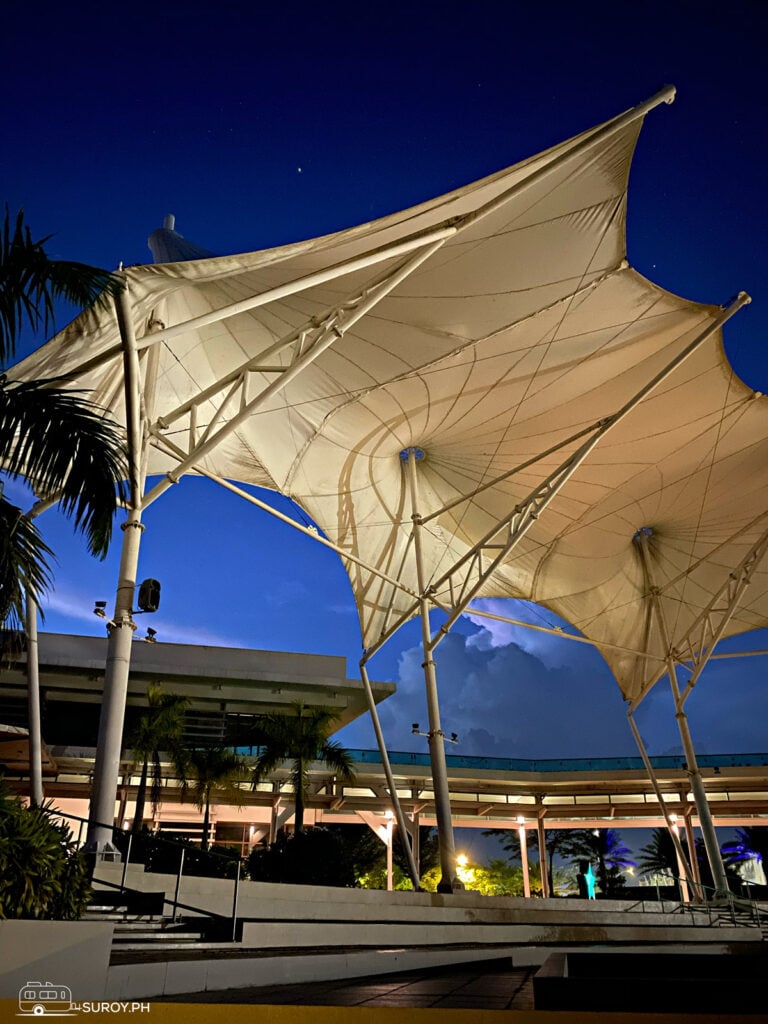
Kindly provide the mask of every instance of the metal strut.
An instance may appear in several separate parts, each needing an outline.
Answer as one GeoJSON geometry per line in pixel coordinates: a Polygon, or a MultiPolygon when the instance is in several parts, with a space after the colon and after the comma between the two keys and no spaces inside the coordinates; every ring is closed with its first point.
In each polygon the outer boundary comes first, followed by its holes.
{"type": "Polygon", "coordinates": [[[428,740],[432,772],[441,869],[441,879],[437,887],[439,892],[453,892],[464,888],[458,879],[444,744],[444,735],[441,726],[435,663],[431,651],[431,633],[429,619],[430,602],[427,592],[422,541],[422,523],[419,510],[419,498],[417,464],[419,450],[410,447],[405,452],[412,513],[415,560],[419,594],[419,607],[424,655],[425,660],[423,664],[429,724],[428,740]]]}
{"type": "Polygon", "coordinates": [[[676,660],[690,663],[691,673],[681,697],[681,705],[685,702],[695,686],[703,670],[713,654],[716,645],[723,636],[728,625],[737,609],[754,573],[768,552],[768,530],[766,530],[711,600],[707,607],[689,629],[684,637],[676,646],[676,660]]]}
{"type": "MultiPolygon", "coordinates": [[[[123,287],[116,299],[117,315],[123,348],[129,467],[130,502],[127,519],[123,525],[123,541],[114,613],[109,627],[103,702],[101,708],[90,810],[91,822],[110,823],[114,817],[133,634],[136,627],[132,617],[141,534],[144,528],[142,522],[142,499],[146,473],[146,412],[153,396],[142,393],[140,368],[127,287],[123,287]]],[[[91,823],[85,844],[91,852],[101,854],[113,851],[111,826],[91,823]]],[[[148,383],[154,387],[156,367],[148,370],[148,383]]]]}
{"type": "Polygon", "coordinates": [[[657,626],[667,660],[667,671],[675,705],[675,715],[686,759],[687,769],[705,846],[716,889],[726,893],[730,891],[700,770],[696,757],[687,717],[684,710],[676,672],[676,665],[672,650],[666,619],[660,598],[660,590],[656,584],[648,546],[648,530],[640,530],[635,536],[635,541],[639,548],[647,586],[647,598],[654,610],[657,626]]]}

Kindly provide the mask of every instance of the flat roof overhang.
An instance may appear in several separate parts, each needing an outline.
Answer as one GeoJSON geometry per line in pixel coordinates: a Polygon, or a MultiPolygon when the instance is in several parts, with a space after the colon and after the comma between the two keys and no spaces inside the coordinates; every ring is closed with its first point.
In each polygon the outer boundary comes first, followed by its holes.
{"type": "MultiPolygon", "coordinates": [[[[128,706],[146,706],[146,688],[151,683],[161,684],[166,690],[187,698],[193,711],[224,711],[234,714],[261,714],[286,710],[292,703],[329,707],[337,716],[337,730],[368,711],[362,681],[346,677],[346,658],[336,656],[166,643],[134,642],[128,689],[128,706]]],[[[98,704],[102,699],[108,638],[39,633],[39,668],[40,686],[47,700],[98,704]]],[[[22,653],[14,664],[3,670],[0,690],[4,696],[26,699],[26,655],[22,653]]],[[[371,682],[376,703],[396,692],[394,682],[371,682]]]]}

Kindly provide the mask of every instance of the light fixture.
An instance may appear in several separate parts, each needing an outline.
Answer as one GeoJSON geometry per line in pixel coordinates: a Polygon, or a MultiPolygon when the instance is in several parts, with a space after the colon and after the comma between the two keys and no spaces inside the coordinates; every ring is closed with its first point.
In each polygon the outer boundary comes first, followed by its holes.
{"type": "Polygon", "coordinates": [[[100,618],[105,620],[107,627],[115,627],[114,620],[108,619],[106,611],[107,601],[96,601],[93,613],[100,618]]]}
{"type": "Polygon", "coordinates": [[[516,819],[518,824],[522,826],[525,822],[525,817],[522,815],[518,815],[516,819]]]}
{"type": "MultiPolygon", "coordinates": [[[[421,731],[419,723],[415,722],[411,726],[412,734],[423,736],[429,739],[432,737],[432,733],[421,731]]],[[[455,744],[459,742],[458,733],[453,732],[448,736],[442,735],[443,741],[455,744]]]]}
{"type": "Polygon", "coordinates": [[[145,642],[150,643],[156,643],[156,635],[157,631],[149,626],[147,629],[147,635],[143,638],[145,642]]]}
{"type": "Polygon", "coordinates": [[[468,858],[466,854],[459,854],[456,859],[457,866],[464,867],[468,864],[468,858]]]}

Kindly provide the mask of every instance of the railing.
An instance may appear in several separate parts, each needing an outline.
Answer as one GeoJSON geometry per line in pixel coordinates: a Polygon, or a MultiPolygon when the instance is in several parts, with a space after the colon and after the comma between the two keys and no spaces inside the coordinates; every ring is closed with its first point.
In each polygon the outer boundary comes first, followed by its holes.
{"type": "MultiPolygon", "coordinates": [[[[229,918],[231,922],[231,941],[237,941],[238,925],[237,915],[240,879],[244,868],[244,858],[224,855],[214,851],[204,851],[176,840],[170,840],[142,831],[137,834],[139,840],[135,845],[144,847],[143,853],[150,856],[150,867],[153,861],[157,864],[157,852],[162,851],[173,860],[175,852],[179,853],[173,901],[163,894],[164,902],[173,906],[172,921],[177,922],[179,908],[218,920],[225,919],[224,915],[179,902],[179,896],[185,863],[190,853],[194,854],[195,861],[193,874],[198,876],[227,878],[231,871],[233,878],[233,890],[232,909],[229,918]],[[214,870],[199,871],[206,866],[214,870]]],[[[99,878],[99,884],[125,892],[128,867],[130,862],[136,836],[133,832],[87,818],[50,808],[49,812],[52,816],[78,822],[77,846],[81,848],[84,827],[91,824],[111,829],[116,849],[120,854],[123,867],[120,885],[99,878]]],[[[145,871],[153,874],[144,859],[145,871]]],[[[95,869],[96,856],[91,854],[95,869]]],[[[143,862],[137,858],[135,864],[143,862]]]]}
{"type": "MultiPolygon", "coordinates": [[[[668,877],[670,882],[678,887],[681,898],[672,909],[670,913],[690,914],[692,922],[696,915],[707,914],[709,926],[713,926],[723,921],[724,914],[729,917],[732,924],[741,924],[754,926],[759,928],[768,927],[768,908],[748,895],[740,895],[681,878],[670,873],[668,877]],[[691,888],[696,898],[692,901],[682,898],[687,886],[691,888]]],[[[643,909],[646,901],[640,900],[625,910],[632,911],[638,908],[643,909]]],[[[660,895],[660,886],[656,884],[657,902],[664,902],[660,895]]]]}

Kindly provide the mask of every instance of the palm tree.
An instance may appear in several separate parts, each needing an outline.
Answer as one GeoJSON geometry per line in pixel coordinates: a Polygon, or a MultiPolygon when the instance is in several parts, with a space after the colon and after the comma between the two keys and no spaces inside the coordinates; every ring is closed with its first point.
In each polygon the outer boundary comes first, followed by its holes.
{"type": "Polygon", "coordinates": [[[609,828],[592,830],[579,830],[585,853],[590,859],[596,858],[598,862],[597,880],[602,893],[606,895],[614,892],[625,884],[625,880],[620,871],[624,868],[636,866],[636,862],[630,859],[631,850],[625,846],[618,830],[609,828]]]}
{"type": "Polygon", "coordinates": [[[132,828],[135,835],[142,827],[150,770],[151,766],[151,781],[150,796],[154,814],[157,810],[161,799],[163,777],[161,759],[161,751],[167,751],[170,755],[179,778],[184,782],[187,753],[183,744],[184,713],[189,704],[188,699],[174,694],[165,693],[159,685],[151,683],[147,690],[147,710],[141,715],[129,739],[129,745],[137,761],[141,761],[142,767],[132,828]]]}
{"type": "Polygon", "coordinates": [[[203,827],[201,847],[204,852],[208,849],[210,806],[214,797],[219,797],[223,801],[240,805],[244,802],[243,794],[237,783],[247,778],[247,763],[234,750],[218,745],[210,745],[193,749],[188,752],[185,777],[182,781],[181,799],[185,800],[189,792],[198,810],[203,811],[203,827]]]}
{"type": "Polygon", "coordinates": [[[353,762],[349,752],[336,742],[326,739],[331,726],[338,716],[331,709],[320,708],[308,709],[300,704],[294,704],[292,714],[269,713],[260,719],[255,728],[255,738],[260,750],[253,767],[252,781],[254,786],[266,776],[270,774],[284,761],[291,762],[290,778],[295,800],[295,833],[303,832],[304,813],[308,789],[308,766],[313,761],[320,761],[343,781],[354,782],[353,762]]]}
{"type": "MultiPolygon", "coordinates": [[[[642,874],[667,876],[676,879],[679,869],[676,850],[668,828],[658,827],[653,830],[650,842],[641,848],[638,864],[642,874]]],[[[681,843],[687,857],[687,846],[686,841],[683,837],[681,843]]]]}
{"type": "MultiPolygon", "coordinates": [[[[0,373],[0,465],[8,478],[25,478],[43,497],[56,496],[63,513],[73,519],[75,528],[86,535],[90,552],[102,558],[107,554],[117,502],[124,498],[125,458],[119,428],[79,392],[55,387],[58,380],[10,381],[0,373]]],[[[61,298],[82,306],[101,301],[121,288],[119,280],[105,271],[76,262],[50,259],[43,248],[48,238],[34,241],[20,210],[13,224],[7,208],[0,236],[0,367],[13,358],[23,326],[48,330],[53,323],[55,302],[61,298]]],[[[49,549],[21,510],[0,496],[0,615],[0,624],[22,625],[24,590],[38,595],[50,582],[49,549]]]]}
{"type": "Polygon", "coordinates": [[[751,860],[755,860],[764,864],[768,863],[768,829],[764,826],[747,826],[735,829],[735,839],[729,842],[724,843],[722,847],[723,860],[726,867],[735,870],[741,865],[751,860]]]}
{"type": "MultiPolygon", "coordinates": [[[[554,860],[556,856],[564,859],[572,856],[579,857],[584,855],[583,830],[563,830],[546,829],[545,834],[545,854],[547,862],[547,871],[551,886],[554,879],[554,860]]],[[[492,836],[498,839],[503,849],[510,855],[510,859],[514,861],[521,861],[519,830],[497,829],[484,830],[483,835],[492,836]]],[[[533,849],[538,850],[538,832],[530,830],[527,834],[528,841],[533,849]]]]}

